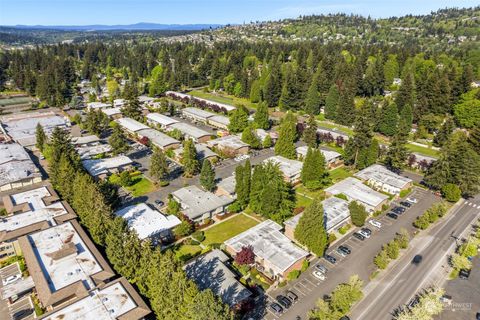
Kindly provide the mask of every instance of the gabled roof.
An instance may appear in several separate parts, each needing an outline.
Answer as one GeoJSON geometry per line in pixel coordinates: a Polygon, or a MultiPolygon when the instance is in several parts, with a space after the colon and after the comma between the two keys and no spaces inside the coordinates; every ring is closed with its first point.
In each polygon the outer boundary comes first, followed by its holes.
{"type": "Polygon", "coordinates": [[[143,129],[149,129],[149,127],[140,122],[133,119],[124,117],[125,118],[122,118],[115,120],[121,127],[127,130],[132,132],[136,132],[143,129]]]}
{"type": "Polygon", "coordinates": [[[141,136],[147,137],[152,143],[161,148],[164,148],[169,146],[173,144],[180,144],[180,141],[177,140],[157,130],[149,128],[150,129],[144,129],[137,131],[137,134],[141,136]]]}
{"type": "Polygon", "coordinates": [[[182,122],[177,122],[179,123],[174,123],[168,126],[170,127],[168,128],[177,129],[186,135],[194,138],[197,139],[207,136],[211,136],[212,135],[208,132],[196,127],[182,122]]]}

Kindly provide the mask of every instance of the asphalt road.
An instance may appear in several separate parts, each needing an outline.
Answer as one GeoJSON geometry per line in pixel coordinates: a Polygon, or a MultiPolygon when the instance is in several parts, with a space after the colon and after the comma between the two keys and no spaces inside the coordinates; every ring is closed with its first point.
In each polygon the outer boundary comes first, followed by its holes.
{"type": "Polygon", "coordinates": [[[299,301],[282,315],[278,316],[268,311],[264,318],[267,319],[295,319],[297,315],[305,319],[308,311],[314,308],[318,299],[330,294],[337,285],[341,283],[347,282],[350,276],[355,274],[359,275],[366,285],[370,281],[369,276],[375,269],[373,262],[374,257],[384,244],[392,240],[400,229],[404,228],[408,230],[412,233],[414,229],[412,223],[418,215],[422,213],[434,203],[439,201],[439,198],[435,196],[430,192],[416,187],[410,196],[418,198],[418,203],[414,205],[403,214],[397,220],[393,220],[385,216],[375,218],[382,223],[382,229],[377,229],[367,223],[368,227],[373,231],[372,236],[364,241],[359,240],[349,235],[346,236],[334,244],[327,252],[337,258],[337,263],[333,265],[322,258],[316,260],[311,264],[312,266],[320,262],[327,267],[328,271],[326,280],[322,282],[313,277],[312,272],[315,268],[311,267],[305,272],[295,281],[290,281],[286,287],[277,289],[268,293],[272,301],[278,294],[282,294],[287,290],[293,290],[299,297],[299,301]],[[347,245],[353,252],[346,257],[341,257],[334,252],[339,245],[347,245]]]}
{"type": "Polygon", "coordinates": [[[447,269],[442,268],[447,265],[448,255],[452,252],[456,245],[454,237],[463,237],[462,233],[480,216],[480,195],[475,198],[463,203],[436,225],[427,233],[414,239],[406,254],[390,269],[385,277],[364,291],[368,292],[364,298],[352,311],[352,319],[359,320],[377,320],[392,319],[392,314],[397,308],[406,304],[418,293],[430,286],[440,283],[447,275],[447,269]],[[411,263],[413,257],[418,254],[423,255],[423,260],[418,266],[411,263]]]}

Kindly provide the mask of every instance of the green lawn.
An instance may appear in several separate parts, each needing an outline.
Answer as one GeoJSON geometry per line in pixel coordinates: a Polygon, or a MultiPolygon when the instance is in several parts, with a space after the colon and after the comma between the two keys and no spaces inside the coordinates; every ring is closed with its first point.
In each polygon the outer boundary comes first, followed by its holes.
{"type": "Polygon", "coordinates": [[[202,248],[198,245],[188,245],[182,244],[174,251],[177,258],[181,258],[183,256],[188,256],[186,255],[194,256],[201,252],[202,250],[202,248]]]}
{"type": "Polygon", "coordinates": [[[336,129],[341,131],[345,133],[350,136],[354,135],[353,134],[353,129],[350,128],[345,126],[334,123],[327,121],[317,121],[319,122],[319,126],[322,127],[330,129],[336,129]]]}
{"type": "Polygon", "coordinates": [[[134,178],[134,184],[125,188],[128,190],[135,197],[136,197],[152,192],[156,189],[155,185],[149,180],[146,178],[142,176],[134,178]]]}
{"type": "Polygon", "coordinates": [[[193,90],[187,93],[191,94],[190,95],[209,100],[214,101],[220,103],[228,104],[233,106],[241,104],[251,109],[256,109],[258,104],[250,102],[248,99],[243,98],[239,98],[223,93],[216,93],[214,94],[209,92],[205,92],[200,90],[193,90]]]}
{"type": "Polygon", "coordinates": [[[423,147],[409,143],[406,145],[409,150],[413,152],[417,152],[424,155],[433,157],[438,158],[439,154],[439,151],[427,147],[423,147]]]}
{"type": "Polygon", "coordinates": [[[348,177],[352,176],[352,172],[351,172],[344,167],[340,167],[329,172],[332,180],[332,183],[335,183],[348,177]]]}
{"type": "Polygon", "coordinates": [[[305,207],[309,205],[310,205],[313,200],[304,196],[301,195],[297,193],[296,196],[296,202],[295,206],[298,208],[299,207],[305,207]]]}
{"type": "MultiPolygon", "coordinates": [[[[323,190],[321,189],[313,191],[309,190],[303,185],[301,184],[296,187],[295,190],[297,194],[297,196],[301,196],[298,194],[302,194],[312,198],[318,197],[322,197],[323,193],[323,190]]],[[[298,199],[297,200],[298,202],[298,199]]]]}
{"type": "Polygon", "coordinates": [[[245,231],[258,224],[259,222],[242,214],[238,214],[238,215],[226,221],[221,222],[214,226],[204,232],[205,238],[206,239],[202,242],[205,246],[213,243],[222,243],[227,240],[245,231]]]}

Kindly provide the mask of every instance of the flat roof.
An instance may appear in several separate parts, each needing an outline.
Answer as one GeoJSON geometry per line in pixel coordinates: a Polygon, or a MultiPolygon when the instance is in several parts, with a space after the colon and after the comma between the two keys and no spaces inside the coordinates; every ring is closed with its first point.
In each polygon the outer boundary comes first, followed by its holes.
{"type": "Polygon", "coordinates": [[[89,109],[99,109],[108,108],[112,107],[112,105],[108,103],[98,102],[90,102],[86,104],[89,109]]]}
{"type": "Polygon", "coordinates": [[[121,118],[114,121],[117,123],[123,128],[127,130],[132,132],[136,132],[143,129],[149,129],[150,127],[138,121],[131,118],[121,118]]]}
{"type": "MultiPolygon", "coordinates": [[[[196,142],[195,147],[197,154],[197,159],[200,161],[212,157],[218,157],[218,154],[209,149],[206,145],[197,143],[196,142]]],[[[175,148],[174,153],[178,156],[179,156],[184,153],[183,152],[183,147],[180,147],[176,149],[175,148]]]]}
{"type": "Polygon", "coordinates": [[[151,142],[159,147],[163,148],[173,144],[180,144],[180,141],[177,140],[157,130],[155,130],[150,128],[148,129],[144,129],[137,131],[137,134],[148,138],[151,142]]]}
{"type": "Polygon", "coordinates": [[[236,184],[236,180],[235,176],[231,176],[221,180],[217,185],[218,188],[221,188],[228,192],[228,193],[233,194],[235,193],[236,184]]]}
{"type": "Polygon", "coordinates": [[[148,307],[125,278],[121,278],[110,283],[106,286],[100,289],[96,289],[89,292],[87,296],[50,313],[43,315],[40,319],[47,320],[67,320],[90,319],[101,320],[124,319],[140,319],[151,313],[148,307]]]}
{"type": "Polygon", "coordinates": [[[405,187],[408,184],[412,182],[412,180],[408,178],[399,175],[389,170],[385,167],[378,164],[374,164],[354,174],[357,177],[363,180],[368,180],[366,181],[372,180],[395,187],[401,189],[405,187]]]}
{"type": "Polygon", "coordinates": [[[279,169],[282,171],[285,176],[289,177],[293,177],[301,173],[302,168],[304,164],[300,161],[296,160],[288,159],[282,156],[271,156],[273,157],[268,158],[263,161],[264,163],[271,162],[272,162],[279,165],[279,169]]]}
{"type": "Polygon", "coordinates": [[[220,115],[214,115],[209,118],[208,117],[208,121],[212,121],[227,126],[230,124],[230,121],[228,117],[220,115]]]}
{"type": "Polygon", "coordinates": [[[89,174],[93,176],[97,176],[103,174],[108,173],[108,171],[113,169],[132,164],[132,160],[126,156],[116,156],[116,157],[101,159],[92,159],[82,160],[82,164],[89,174]]]}
{"type": "Polygon", "coordinates": [[[366,204],[373,207],[377,206],[387,199],[388,199],[388,196],[374,190],[364,184],[359,180],[353,177],[349,177],[324,190],[334,195],[341,194],[345,194],[349,200],[355,200],[366,204]]]}
{"type": "Polygon", "coordinates": [[[130,206],[121,209],[115,212],[115,215],[124,218],[130,228],[134,229],[142,240],[155,235],[163,231],[171,229],[180,224],[182,222],[174,215],[164,215],[158,211],[151,208],[143,202],[139,204],[130,206]]]}
{"type": "Polygon", "coordinates": [[[274,270],[277,274],[285,272],[289,268],[295,263],[301,259],[306,257],[309,253],[294,245],[280,230],[283,228],[279,224],[271,220],[267,220],[232,238],[226,241],[225,240],[225,245],[231,247],[235,252],[239,252],[244,246],[252,246],[255,255],[269,262],[276,270],[274,270]]]}
{"type": "Polygon", "coordinates": [[[100,141],[100,138],[95,135],[89,135],[85,136],[77,137],[72,137],[71,142],[76,145],[80,145],[98,142],[100,141]]]}
{"type": "Polygon", "coordinates": [[[418,153],[414,152],[411,154],[415,155],[417,163],[418,162],[424,160],[428,162],[433,162],[437,161],[437,158],[425,155],[418,153]]]}
{"type": "Polygon", "coordinates": [[[0,186],[15,182],[42,176],[41,175],[38,169],[31,159],[29,155],[21,145],[15,143],[13,144],[0,144],[0,186]]]}
{"type": "Polygon", "coordinates": [[[219,296],[222,300],[222,301],[230,306],[233,306],[249,297],[253,294],[247,289],[236,279],[236,275],[224,263],[229,259],[227,255],[217,248],[211,251],[194,259],[183,267],[186,272],[188,278],[192,279],[196,283],[200,290],[211,289],[215,295],[219,296]]]}
{"type": "Polygon", "coordinates": [[[56,126],[63,127],[69,126],[69,122],[65,117],[57,115],[53,112],[35,112],[33,113],[24,113],[5,116],[1,118],[1,121],[5,130],[12,138],[14,140],[24,146],[33,146],[36,142],[36,128],[38,123],[41,124],[46,134],[49,135],[56,126]]]}
{"type": "Polygon", "coordinates": [[[112,151],[112,147],[108,144],[97,144],[99,145],[89,146],[85,146],[77,147],[76,150],[77,152],[80,156],[81,160],[91,159],[93,157],[97,155],[105,153],[110,153],[108,152],[112,151]]]}
{"type": "Polygon", "coordinates": [[[335,128],[332,129],[323,127],[322,128],[321,126],[317,128],[317,133],[322,133],[327,134],[325,133],[330,133],[334,139],[335,139],[340,136],[344,138],[346,140],[350,139],[349,138],[348,134],[342,131],[335,128]]]}
{"type": "MultiPolygon", "coordinates": [[[[341,155],[341,154],[335,151],[331,150],[323,149],[324,148],[319,148],[319,149],[325,158],[326,162],[328,163],[342,156],[341,155]]],[[[297,154],[299,154],[305,157],[308,151],[308,146],[300,146],[302,147],[297,147],[296,150],[297,154]]]]}
{"type": "Polygon", "coordinates": [[[194,219],[201,216],[206,213],[213,211],[221,207],[223,207],[233,202],[233,199],[226,196],[218,196],[210,192],[205,191],[194,185],[193,185],[176,190],[171,194],[179,200],[182,206],[182,212],[190,218],[194,219]]]}
{"type": "Polygon", "coordinates": [[[102,112],[108,116],[112,116],[117,114],[121,114],[121,108],[117,107],[112,107],[114,108],[106,108],[102,109],[102,112]]]}
{"type": "Polygon", "coordinates": [[[201,138],[205,136],[209,136],[213,135],[208,132],[196,127],[189,124],[187,124],[183,122],[179,122],[169,125],[169,128],[177,129],[186,135],[194,138],[197,139],[201,138]]]}
{"type": "Polygon", "coordinates": [[[57,225],[55,218],[69,213],[72,219],[76,216],[66,208],[62,202],[58,201],[56,194],[52,194],[48,188],[44,186],[39,188],[15,194],[5,197],[4,203],[8,211],[15,207],[16,208],[21,208],[20,213],[2,217],[0,220],[0,240],[2,240],[2,234],[16,231],[17,230],[41,222],[46,222],[50,225],[57,225]],[[54,197],[53,202],[45,199],[54,197]]]}
{"type": "Polygon", "coordinates": [[[227,135],[207,142],[209,145],[214,146],[219,146],[224,148],[228,148],[236,150],[245,147],[249,147],[249,144],[246,143],[242,141],[240,137],[236,135],[227,135]]]}
{"type": "Polygon", "coordinates": [[[227,112],[237,109],[234,106],[217,102],[197,97],[187,94],[179,92],[170,91],[166,91],[166,95],[175,95],[183,99],[186,98],[205,102],[209,104],[218,106],[224,108],[227,112]]]}
{"type": "Polygon", "coordinates": [[[181,110],[181,111],[183,114],[192,115],[196,117],[207,119],[211,117],[215,116],[215,114],[211,112],[203,110],[198,108],[191,107],[187,107],[181,110]]]}
{"type": "Polygon", "coordinates": [[[179,121],[172,118],[159,113],[150,113],[145,117],[150,120],[165,126],[171,125],[171,124],[179,122],[179,121]]]}

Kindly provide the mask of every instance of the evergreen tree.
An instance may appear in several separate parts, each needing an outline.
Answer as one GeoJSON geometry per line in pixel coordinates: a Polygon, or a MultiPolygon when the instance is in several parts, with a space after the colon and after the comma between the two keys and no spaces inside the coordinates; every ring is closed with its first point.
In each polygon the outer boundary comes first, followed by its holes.
{"type": "Polygon", "coordinates": [[[278,140],[275,145],[275,154],[280,155],[286,158],[291,159],[296,159],[296,151],[295,142],[297,138],[297,120],[295,116],[291,112],[287,112],[280,125],[279,132],[279,136],[278,140]]]}
{"type": "Polygon", "coordinates": [[[413,74],[411,72],[407,72],[402,79],[402,83],[398,92],[395,99],[395,103],[399,111],[402,112],[403,108],[408,104],[412,110],[415,105],[416,99],[415,86],[413,74]]]}
{"type": "Polygon", "coordinates": [[[250,100],[252,103],[256,103],[260,102],[261,98],[261,86],[259,80],[256,80],[252,82],[252,84],[250,92],[250,100]]]}
{"type": "Polygon", "coordinates": [[[407,159],[409,155],[406,145],[408,141],[408,135],[410,131],[410,124],[409,126],[403,118],[401,120],[396,133],[389,148],[385,161],[388,168],[398,173],[406,164],[407,159]]]}
{"type": "Polygon", "coordinates": [[[336,84],[333,84],[330,88],[328,92],[328,94],[326,98],[324,111],[325,115],[325,118],[333,120],[337,119],[337,108],[339,100],[339,93],[338,88],[336,84]]]}
{"type": "Polygon", "coordinates": [[[317,124],[315,118],[311,115],[309,118],[306,129],[303,132],[303,140],[308,146],[312,148],[316,148],[318,143],[317,138],[317,124]]]}
{"type": "Polygon", "coordinates": [[[124,93],[126,102],[124,106],[121,111],[124,116],[131,118],[138,121],[142,121],[143,119],[142,111],[140,103],[138,99],[138,91],[134,83],[128,83],[125,87],[125,91],[124,93]]]}
{"type": "Polygon", "coordinates": [[[435,136],[433,140],[434,145],[438,147],[441,147],[448,139],[456,127],[454,122],[452,118],[451,117],[447,117],[444,122],[435,136]]]}
{"type": "Polygon", "coordinates": [[[184,168],[184,176],[187,177],[191,177],[198,173],[199,167],[199,162],[197,158],[197,154],[194,142],[190,139],[186,139],[183,143],[183,152],[181,162],[184,168]]]}
{"type": "Polygon", "coordinates": [[[468,141],[475,152],[476,151],[479,155],[480,153],[480,123],[479,123],[471,130],[469,134],[468,141]]]}
{"type": "Polygon", "coordinates": [[[164,153],[160,148],[154,146],[154,150],[152,155],[151,158],[150,173],[152,177],[154,177],[157,181],[161,181],[165,178],[168,173],[168,166],[166,157],[164,153]]]}
{"type": "Polygon", "coordinates": [[[296,109],[297,105],[297,101],[296,82],[295,72],[290,64],[287,65],[285,72],[285,78],[283,83],[278,105],[281,110],[285,110],[296,109]]]}
{"type": "Polygon", "coordinates": [[[268,107],[266,103],[267,102],[263,102],[258,105],[257,110],[254,115],[254,121],[256,128],[258,128],[266,130],[270,129],[271,124],[270,123],[268,112],[268,107]]]}
{"type": "Polygon", "coordinates": [[[388,136],[393,136],[396,132],[397,125],[398,121],[398,111],[397,107],[395,103],[389,103],[384,109],[382,113],[382,119],[379,125],[379,131],[385,135],[388,136]]]}
{"type": "Polygon", "coordinates": [[[302,183],[309,189],[314,190],[321,188],[327,181],[328,173],[326,167],[325,158],[319,149],[313,149],[309,147],[302,167],[301,176],[302,183]]]}
{"type": "Polygon", "coordinates": [[[308,248],[312,252],[319,257],[323,256],[328,244],[328,239],[326,229],[325,231],[324,213],[321,200],[316,198],[305,210],[299,220],[294,232],[295,239],[308,248]]]}
{"type": "Polygon", "coordinates": [[[126,139],[121,128],[118,124],[115,123],[112,128],[112,133],[110,137],[109,138],[108,142],[112,148],[112,154],[117,155],[125,152],[128,151],[129,147],[126,139]]]}
{"type": "Polygon", "coordinates": [[[215,172],[210,161],[206,159],[202,162],[202,166],[200,174],[200,182],[203,188],[208,191],[212,192],[215,188],[216,187],[215,176],[215,172]]]}
{"type": "Polygon", "coordinates": [[[51,157],[49,160],[49,175],[53,185],[57,187],[60,182],[59,178],[60,176],[60,162],[62,155],[65,156],[69,163],[76,168],[80,166],[79,161],[80,163],[79,157],[70,141],[69,133],[64,129],[56,126],[52,133],[50,140],[49,147],[51,151],[51,157]]]}
{"type": "Polygon", "coordinates": [[[309,87],[305,101],[305,112],[308,114],[318,115],[320,113],[321,103],[321,99],[320,94],[318,91],[318,84],[316,79],[314,78],[309,87]]]}
{"type": "Polygon", "coordinates": [[[260,140],[251,126],[248,126],[243,130],[241,138],[242,141],[250,145],[251,148],[255,149],[259,149],[263,146],[260,140]]]}
{"type": "Polygon", "coordinates": [[[36,127],[36,146],[42,153],[44,149],[44,148],[47,138],[44,130],[42,125],[39,122],[36,127]]]}
{"type": "Polygon", "coordinates": [[[87,112],[86,117],[84,124],[86,130],[88,130],[91,134],[99,136],[108,128],[109,122],[108,116],[100,110],[99,110],[92,109],[87,112]]]}
{"type": "Polygon", "coordinates": [[[351,220],[354,225],[358,227],[359,227],[363,226],[368,215],[367,211],[366,211],[364,206],[360,204],[355,201],[351,201],[348,206],[349,208],[351,220]]]}
{"type": "Polygon", "coordinates": [[[267,134],[265,138],[264,139],[262,144],[263,148],[268,148],[272,147],[273,143],[272,139],[270,135],[271,134],[267,134]]]}
{"type": "Polygon", "coordinates": [[[230,121],[228,128],[231,133],[239,133],[243,131],[248,125],[248,115],[249,117],[248,110],[243,106],[238,106],[230,115],[229,119],[230,121]]]}
{"type": "Polygon", "coordinates": [[[387,87],[391,85],[392,85],[394,78],[398,77],[399,73],[399,66],[396,55],[391,54],[386,61],[384,67],[384,78],[385,86],[387,87]]]}
{"type": "Polygon", "coordinates": [[[350,126],[354,120],[356,112],[355,113],[354,94],[354,89],[351,83],[345,83],[343,88],[339,93],[338,104],[336,109],[335,118],[335,122],[343,125],[350,126]]]}
{"type": "Polygon", "coordinates": [[[161,65],[157,65],[152,69],[151,76],[151,80],[149,86],[149,95],[152,96],[156,96],[164,93],[167,89],[167,83],[165,82],[164,73],[164,69],[161,65]]]}
{"type": "Polygon", "coordinates": [[[263,96],[263,100],[266,101],[269,107],[277,107],[281,93],[282,89],[282,85],[280,68],[279,63],[275,57],[273,57],[269,65],[269,73],[266,79],[264,87],[262,91],[263,96]]]}

